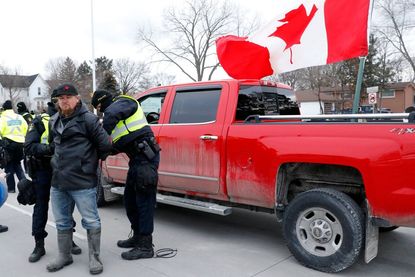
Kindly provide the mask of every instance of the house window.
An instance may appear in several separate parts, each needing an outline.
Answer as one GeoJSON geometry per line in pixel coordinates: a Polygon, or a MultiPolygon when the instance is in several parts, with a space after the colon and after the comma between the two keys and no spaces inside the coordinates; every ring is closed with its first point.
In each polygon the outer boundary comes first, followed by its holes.
{"type": "Polygon", "coordinates": [[[382,98],[395,98],[395,91],[390,89],[383,89],[381,92],[382,98]]]}
{"type": "Polygon", "coordinates": [[[38,87],[38,94],[40,97],[41,93],[41,89],[42,88],[38,87]]]}

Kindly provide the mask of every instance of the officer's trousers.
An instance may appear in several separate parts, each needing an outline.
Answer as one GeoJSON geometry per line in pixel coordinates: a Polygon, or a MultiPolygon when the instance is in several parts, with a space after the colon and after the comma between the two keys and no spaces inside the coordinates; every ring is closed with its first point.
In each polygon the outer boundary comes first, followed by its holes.
{"type": "Polygon", "coordinates": [[[8,191],[15,192],[16,188],[15,179],[15,173],[17,176],[19,181],[26,177],[25,176],[25,175],[21,165],[21,160],[11,160],[5,167],[6,178],[6,182],[8,187],[8,191]]]}
{"type": "MultiPolygon", "coordinates": [[[[140,165],[140,160],[145,157],[138,157],[136,158],[130,159],[129,166],[124,194],[124,203],[127,215],[128,218],[131,224],[131,227],[135,234],[146,235],[152,235],[154,228],[154,213],[156,202],[156,185],[153,189],[145,191],[139,190],[136,187],[136,179],[132,178],[140,165]]],[[[158,166],[158,158],[156,162],[158,166]]]]}
{"type": "Polygon", "coordinates": [[[33,179],[34,186],[36,195],[36,201],[33,209],[32,222],[32,236],[34,236],[36,241],[43,239],[49,234],[46,232],[45,228],[48,218],[48,211],[50,194],[51,182],[51,170],[37,170],[33,179]]]}

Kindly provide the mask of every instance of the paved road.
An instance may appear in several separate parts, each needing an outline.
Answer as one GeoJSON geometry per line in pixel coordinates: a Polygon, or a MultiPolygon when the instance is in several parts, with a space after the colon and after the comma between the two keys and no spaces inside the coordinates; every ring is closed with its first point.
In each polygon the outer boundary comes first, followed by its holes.
{"type": "MultiPolygon", "coordinates": [[[[236,209],[232,215],[224,217],[163,205],[159,205],[156,212],[156,227],[154,238],[156,249],[168,247],[178,249],[177,257],[167,259],[157,258],[138,261],[125,261],[120,258],[121,249],[116,247],[116,240],[128,236],[129,226],[121,202],[116,202],[100,209],[103,231],[102,250],[101,256],[104,263],[104,272],[100,276],[142,276],[149,277],[176,276],[180,277],[211,276],[256,276],[260,277],[275,276],[327,276],[329,275],[309,269],[298,264],[287,249],[282,236],[281,225],[276,223],[272,215],[252,212],[236,209]]],[[[88,276],[86,231],[79,226],[74,239],[83,249],[82,255],[74,257],[73,264],[56,273],[48,273],[45,268],[47,263],[57,254],[56,235],[52,215],[47,227],[49,235],[46,241],[46,254],[39,262],[32,264],[26,261],[34,245],[31,235],[31,216],[32,206],[22,206],[17,203],[15,194],[10,194],[7,202],[0,210],[0,224],[9,225],[9,231],[0,235],[0,277],[41,276],[88,276]]],[[[337,274],[337,276],[415,276],[415,229],[400,228],[390,233],[381,235],[380,254],[374,261],[367,265],[362,260],[348,270],[337,274]]],[[[76,220],[80,226],[79,215],[76,211],[76,220]]]]}

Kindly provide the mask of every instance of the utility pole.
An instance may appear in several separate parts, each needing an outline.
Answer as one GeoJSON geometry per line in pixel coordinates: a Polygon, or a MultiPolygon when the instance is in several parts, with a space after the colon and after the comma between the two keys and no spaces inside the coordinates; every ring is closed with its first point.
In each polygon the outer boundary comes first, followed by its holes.
{"type": "Polygon", "coordinates": [[[91,5],[91,39],[92,57],[92,81],[93,93],[96,89],[96,76],[95,59],[94,34],[94,21],[93,4],[93,0],[90,1],[91,5]]]}

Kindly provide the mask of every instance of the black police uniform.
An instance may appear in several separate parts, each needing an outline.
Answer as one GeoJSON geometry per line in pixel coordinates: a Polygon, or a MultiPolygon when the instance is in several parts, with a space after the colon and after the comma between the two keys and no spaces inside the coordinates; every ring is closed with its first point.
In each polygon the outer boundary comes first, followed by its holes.
{"type": "MultiPolygon", "coordinates": [[[[157,145],[155,144],[154,135],[150,127],[147,125],[142,128],[132,132],[120,138],[113,146],[117,151],[126,153],[129,158],[129,167],[124,194],[124,203],[127,215],[134,233],[133,237],[128,240],[118,242],[118,246],[123,247],[136,247],[130,251],[122,253],[122,257],[129,260],[141,258],[147,258],[153,255],[152,236],[154,228],[154,211],[156,203],[156,195],[158,176],[157,171],[160,160],[159,150],[157,145]],[[139,148],[139,144],[146,141],[151,147],[155,155],[150,160],[139,148]]],[[[110,134],[120,120],[124,120],[128,118],[136,112],[138,107],[137,102],[131,99],[119,97],[104,110],[103,128],[110,134]]]]}
{"type": "Polygon", "coordinates": [[[52,171],[50,164],[50,160],[52,153],[50,146],[41,142],[41,137],[45,130],[45,129],[41,116],[37,116],[33,121],[31,127],[26,136],[24,147],[25,154],[27,163],[31,165],[26,166],[29,174],[35,184],[36,202],[34,207],[32,223],[32,234],[35,238],[36,241],[43,240],[47,235],[45,228],[47,222],[48,212],[48,207],[50,192],[50,186],[52,171]]]}
{"type": "MultiPolygon", "coordinates": [[[[48,234],[45,229],[47,223],[51,184],[52,172],[52,168],[50,164],[51,157],[53,153],[53,148],[46,144],[41,142],[41,136],[45,131],[45,127],[42,121],[42,114],[34,118],[31,126],[25,138],[24,148],[26,167],[29,175],[32,179],[35,189],[36,201],[33,209],[32,222],[32,237],[33,235],[36,243],[35,249],[29,258],[29,262],[36,262],[45,254],[44,245],[44,239],[48,234]]],[[[81,249],[73,242],[72,254],[81,254],[81,249]]],[[[56,111],[51,110],[48,114],[52,115],[56,111]]],[[[77,224],[73,221],[74,227],[77,224]]]]}

